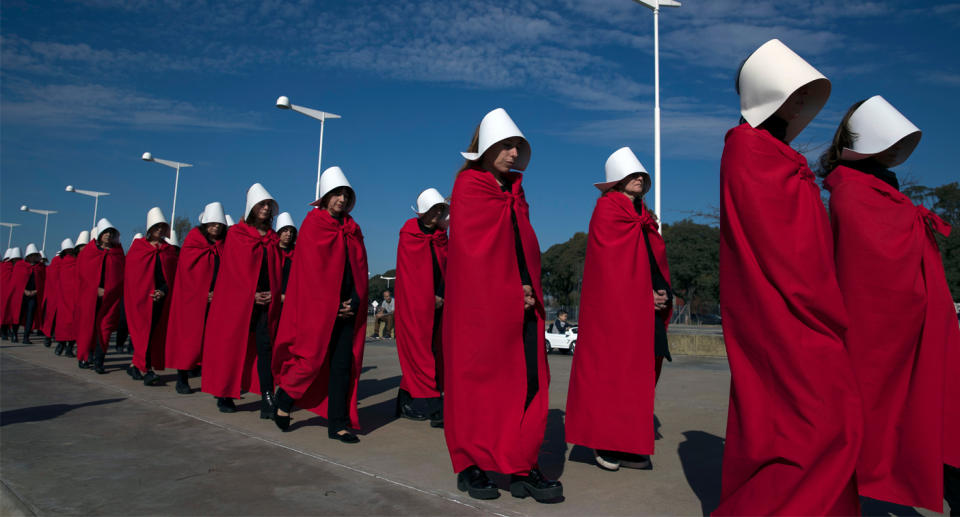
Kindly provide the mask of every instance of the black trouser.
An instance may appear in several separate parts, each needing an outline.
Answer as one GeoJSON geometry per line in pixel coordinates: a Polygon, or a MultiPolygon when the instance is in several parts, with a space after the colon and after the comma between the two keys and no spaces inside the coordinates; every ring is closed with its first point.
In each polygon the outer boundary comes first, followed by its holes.
{"type": "Polygon", "coordinates": [[[125,314],[125,310],[122,298],[119,305],[119,310],[118,327],[116,333],[116,346],[121,347],[124,345],[129,337],[129,330],[125,314]]]}
{"type": "Polygon", "coordinates": [[[538,392],[539,386],[537,356],[539,347],[538,344],[537,320],[535,309],[525,311],[523,326],[523,341],[524,355],[526,367],[527,385],[527,391],[526,400],[524,408],[526,409],[538,392]]]}
{"type": "Polygon", "coordinates": [[[21,310],[20,321],[24,322],[24,338],[27,338],[31,333],[37,308],[37,296],[23,296],[21,310]]]}
{"type": "Polygon", "coordinates": [[[944,464],[944,498],[947,502],[950,508],[950,516],[960,515],[960,468],[956,468],[949,465],[944,464]]]}
{"type": "Polygon", "coordinates": [[[257,366],[257,371],[261,392],[273,392],[274,382],[272,370],[272,344],[270,335],[269,316],[269,305],[255,305],[251,322],[251,329],[254,333],[258,361],[257,366]]]}
{"type": "MultiPolygon", "coordinates": [[[[152,339],[152,334],[155,326],[162,316],[163,302],[161,298],[161,301],[153,301],[152,310],[150,332],[147,336],[147,341],[145,357],[145,367],[148,372],[152,369],[152,359],[151,355],[152,339]]],[[[118,329],[117,346],[120,346],[120,333],[118,329]]]]}
{"type": "Polygon", "coordinates": [[[330,364],[330,371],[328,391],[328,419],[329,423],[328,432],[331,436],[342,430],[347,429],[349,424],[348,412],[350,400],[350,385],[353,356],[353,327],[355,322],[353,318],[345,319],[338,318],[335,323],[328,349],[328,353],[330,364]]]}

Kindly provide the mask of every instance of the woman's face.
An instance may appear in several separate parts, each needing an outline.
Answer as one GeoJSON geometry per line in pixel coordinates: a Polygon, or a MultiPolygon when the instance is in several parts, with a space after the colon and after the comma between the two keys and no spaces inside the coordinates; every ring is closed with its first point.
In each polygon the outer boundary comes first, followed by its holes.
{"type": "Polygon", "coordinates": [[[637,173],[631,175],[627,178],[628,180],[624,187],[625,192],[639,198],[644,194],[645,182],[644,175],[637,173]]]}
{"type": "Polygon", "coordinates": [[[161,223],[152,226],[148,232],[147,238],[148,242],[158,242],[163,238],[169,236],[170,230],[169,225],[161,223]]]}
{"type": "Polygon", "coordinates": [[[501,141],[491,146],[484,154],[482,158],[483,167],[487,170],[492,172],[496,172],[501,174],[509,172],[512,168],[518,156],[518,146],[522,140],[520,137],[512,137],[501,141]]]}
{"type": "Polygon", "coordinates": [[[209,236],[214,239],[218,239],[223,234],[225,226],[220,223],[208,223],[206,226],[206,231],[209,236]]]}
{"type": "Polygon", "coordinates": [[[790,122],[800,114],[804,107],[806,98],[809,94],[808,88],[804,87],[794,92],[774,114],[784,121],[790,122]]]}
{"type": "Polygon", "coordinates": [[[111,229],[107,230],[100,234],[99,243],[101,248],[110,248],[113,246],[115,238],[115,231],[111,229]]]}
{"type": "Polygon", "coordinates": [[[268,221],[272,216],[272,206],[269,200],[265,200],[260,202],[256,204],[253,210],[252,210],[256,219],[260,222],[268,221]]]}
{"type": "Polygon", "coordinates": [[[346,187],[338,187],[329,194],[325,208],[332,216],[337,217],[345,213],[349,196],[348,191],[346,187]]]}
{"type": "Polygon", "coordinates": [[[446,205],[442,204],[438,204],[433,207],[427,212],[420,216],[420,220],[427,229],[435,229],[446,214],[446,205]]]}
{"type": "Polygon", "coordinates": [[[293,244],[295,237],[295,230],[290,227],[286,227],[280,231],[279,235],[279,239],[280,243],[283,247],[287,247],[293,244]]]}

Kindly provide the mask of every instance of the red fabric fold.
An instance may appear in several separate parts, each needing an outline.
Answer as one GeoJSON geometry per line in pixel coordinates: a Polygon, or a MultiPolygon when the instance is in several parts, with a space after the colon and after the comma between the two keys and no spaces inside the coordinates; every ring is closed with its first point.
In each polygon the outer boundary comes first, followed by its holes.
{"type": "MultiPolygon", "coordinates": [[[[590,223],[583,278],[576,352],[572,365],[566,411],[566,441],[592,448],[643,454],[654,454],[654,400],[656,379],[654,360],[654,310],[651,272],[644,234],[646,230],[661,272],[669,282],[664,242],[648,212],[641,217],[628,197],[620,192],[610,191],[598,199],[590,223]]],[[[668,318],[668,311],[661,311],[668,318]]]]}
{"type": "Polygon", "coordinates": [[[437,313],[431,247],[432,242],[442,275],[446,267],[448,237],[444,230],[438,229],[430,234],[422,233],[418,223],[418,218],[414,217],[406,221],[400,232],[397,254],[397,269],[395,289],[395,313],[396,343],[402,374],[400,387],[416,398],[440,397],[442,390],[442,381],[438,381],[442,368],[442,362],[438,364],[433,351],[434,331],[434,320],[437,313]]]}
{"type": "Polygon", "coordinates": [[[13,287],[11,283],[13,271],[15,263],[11,261],[4,261],[0,263],[0,324],[8,325],[6,315],[6,307],[13,293],[13,287]]]}
{"type": "Polygon", "coordinates": [[[722,470],[721,502],[714,515],[858,515],[860,511],[854,472],[862,438],[862,414],[858,389],[843,341],[848,319],[836,278],[830,225],[817,186],[803,156],[765,131],[742,124],[727,133],[720,171],[721,201],[720,282],[722,296],[723,330],[732,376],[727,430],[722,470]]]}
{"type": "Polygon", "coordinates": [[[77,257],[73,255],[64,255],[61,259],[58,275],[60,296],[58,298],[57,317],[55,335],[57,341],[73,341],[77,340],[76,315],[76,301],[78,297],[78,278],[77,257]]]}
{"type": "Polygon", "coordinates": [[[124,250],[119,246],[103,250],[92,241],[81,250],[77,260],[78,294],[76,305],[77,345],[77,356],[79,360],[91,360],[95,345],[99,344],[106,351],[111,333],[116,330],[119,320],[121,298],[123,293],[124,267],[125,261],[124,250]],[[104,293],[102,297],[98,297],[98,290],[102,278],[104,293]]]}
{"type": "Polygon", "coordinates": [[[841,165],[828,175],[824,185],[830,190],[830,213],[835,239],[837,277],[851,321],[845,339],[864,402],[864,441],[857,468],[860,495],[908,506],[921,506],[937,512],[943,512],[943,462],[959,465],[957,457],[947,458],[945,447],[959,429],[960,397],[946,397],[947,379],[960,376],[960,364],[949,358],[960,349],[960,332],[934,232],[948,235],[951,227],[923,206],[915,206],[907,196],[873,176],[841,165]],[[954,423],[946,428],[952,414],[954,423]]]}
{"type": "Polygon", "coordinates": [[[142,372],[147,371],[147,353],[150,354],[150,367],[161,370],[165,368],[165,348],[167,326],[178,258],[179,249],[162,241],[159,247],[151,245],[146,238],[133,240],[126,256],[123,300],[126,318],[134,348],[132,363],[142,372]],[[153,301],[152,295],[156,289],[155,282],[156,260],[160,260],[162,272],[168,291],[158,302],[153,301]],[[155,302],[162,304],[157,321],[153,321],[153,312],[155,302]]]}
{"type": "Polygon", "coordinates": [[[257,229],[242,221],[229,228],[225,241],[218,276],[222,281],[217,282],[205,325],[202,357],[203,373],[201,380],[202,391],[218,397],[240,398],[243,392],[259,392],[261,388],[256,374],[257,352],[251,325],[255,294],[263,258],[266,253],[272,301],[269,306],[268,318],[272,336],[275,336],[280,314],[281,265],[277,234],[271,229],[262,237],[257,229]]]}
{"type": "Polygon", "coordinates": [[[59,304],[60,286],[59,274],[62,257],[56,256],[50,262],[46,269],[46,277],[44,283],[44,294],[39,308],[38,309],[42,316],[42,324],[41,329],[44,335],[51,338],[53,337],[55,321],[59,304]]]}
{"type": "Polygon", "coordinates": [[[356,290],[360,299],[359,314],[354,320],[349,407],[349,420],[352,428],[359,429],[360,424],[357,409],[357,390],[363,357],[368,297],[367,256],[360,228],[348,214],[342,225],[324,209],[314,209],[309,212],[300,227],[297,244],[297,254],[291,270],[281,323],[274,352],[273,363],[279,386],[297,402],[297,406],[327,418],[329,378],[329,345],[340,304],[340,291],[346,261],[348,256],[356,290]]]}
{"type": "MultiPolygon", "coordinates": [[[[3,323],[18,325],[26,323],[21,318],[21,314],[24,291],[28,283],[31,274],[33,275],[36,289],[37,311],[34,316],[33,328],[38,330],[41,317],[40,304],[43,296],[46,267],[43,263],[29,264],[24,260],[20,260],[14,265],[10,281],[11,292],[4,313],[3,323]]],[[[24,336],[27,331],[32,329],[24,329],[24,336]]]]}
{"type": "Polygon", "coordinates": [[[209,291],[213,278],[216,260],[223,252],[224,240],[219,240],[211,244],[197,227],[188,232],[180,252],[171,298],[170,315],[167,321],[166,350],[166,363],[169,367],[181,370],[191,370],[200,365],[202,355],[204,331],[207,314],[209,291]]]}
{"type": "Polygon", "coordinates": [[[510,474],[527,472],[536,462],[545,431],[548,405],[549,373],[544,347],[544,314],[542,301],[540,247],[529,219],[529,208],[521,188],[522,174],[510,174],[511,190],[503,193],[491,173],[466,169],[458,175],[452,192],[443,329],[445,435],[454,471],[459,472],[474,464],[485,470],[510,474]],[[514,232],[511,220],[511,207],[515,210],[524,255],[537,301],[535,308],[538,341],[537,355],[539,389],[528,408],[524,409],[527,386],[523,341],[523,294],[517,261],[514,232]]]}

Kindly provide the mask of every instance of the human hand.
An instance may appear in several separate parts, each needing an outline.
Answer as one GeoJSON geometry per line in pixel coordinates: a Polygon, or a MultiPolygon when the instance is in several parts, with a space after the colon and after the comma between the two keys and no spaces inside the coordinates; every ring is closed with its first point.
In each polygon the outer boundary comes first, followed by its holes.
{"type": "Polygon", "coordinates": [[[351,300],[347,299],[347,300],[342,301],[340,308],[339,308],[337,317],[342,319],[346,319],[355,315],[351,306],[351,300]]]}
{"type": "Polygon", "coordinates": [[[98,287],[98,297],[103,297],[104,295],[104,288],[100,287],[98,287]]]}
{"type": "Polygon", "coordinates": [[[435,297],[435,308],[437,309],[442,308],[444,303],[444,299],[442,297],[436,296],[435,297]]]}
{"type": "Polygon", "coordinates": [[[523,285],[523,292],[524,310],[528,310],[532,308],[536,303],[536,299],[531,285],[523,285]]]}
{"type": "Polygon", "coordinates": [[[266,305],[271,302],[272,296],[268,290],[263,292],[255,292],[255,303],[259,305],[266,305]]]}
{"type": "Polygon", "coordinates": [[[666,291],[661,289],[653,291],[654,303],[655,310],[665,309],[667,305],[668,301],[668,297],[666,291]]]}
{"type": "Polygon", "coordinates": [[[212,301],[213,295],[213,291],[209,291],[211,292],[208,292],[208,303],[212,301]]]}

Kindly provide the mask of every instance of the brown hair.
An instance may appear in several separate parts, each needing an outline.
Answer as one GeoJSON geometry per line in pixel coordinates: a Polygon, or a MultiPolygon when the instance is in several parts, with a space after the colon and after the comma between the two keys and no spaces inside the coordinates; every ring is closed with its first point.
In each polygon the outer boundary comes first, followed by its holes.
{"type": "Polygon", "coordinates": [[[254,205],[254,206],[247,215],[245,219],[245,223],[259,230],[271,230],[273,218],[276,214],[274,212],[274,205],[270,199],[265,199],[254,205]],[[270,217],[261,223],[258,224],[255,212],[257,212],[256,207],[265,202],[270,208],[270,217]]]}
{"type": "Polygon", "coordinates": [[[853,104],[848,110],[841,122],[834,136],[831,146],[819,157],[817,175],[824,178],[840,164],[842,149],[851,147],[857,135],[850,131],[848,125],[849,120],[852,115],[867,99],[864,99],[853,104]]]}
{"type": "Polygon", "coordinates": [[[197,226],[197,228],[204,237],[208,242],[214,242],[222,240],[226,237],[227,225],[220,223],[204,223],[197,226]],[[211,224],[219,224],[224,226],[224,230],[220,233],[218,237],[212,238],[208,230],[211,224]]]}
{"type": "MultiPolygon", "coordinates": [[[[323,195],[320,200],[319,208],[326,210],[330,197],[336,193],[341,189],[344,189],[344,192],[347,196],[344,204],[349,208],[343,213],[348,213],[353,207],[355,199],[355,194],[352,188],[345,185],[337,187],[323,195]]],[[[296,229],[294,228],[295,233],[294,238],[297,236],[296,229]]]]}
{"type": "MultiPolygon", "coordinates": [[[[635,210],[639,213],[647,212],[655,222],[659,224],[656,214],[645,205],[644,196],[638,196],[633,198],[633,203],[635,210]]],[[[608,190],[610,191],[623,192],[627,183],[634,174],[631,174],[626,177],[608,190]]],[[[636,174],[644,174],[642,173],[633,173],[636,174]]],[[[601,197],[605,194],[604,192],[601,197]]]]}
{"type": "MultiPolygon", "coordinates": [[[[478,152],[479,146],[479,133],[480,125],[478,124],[474,132],[466,152],[473,153],[478,152]]],[[[479,169],[481,161],[480,159],[476,160],[466,160],[457,172],[456,176],[468,169],[479,169]]]]}

